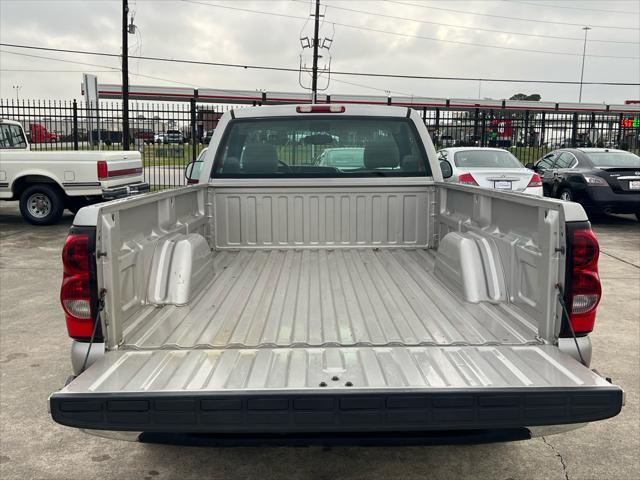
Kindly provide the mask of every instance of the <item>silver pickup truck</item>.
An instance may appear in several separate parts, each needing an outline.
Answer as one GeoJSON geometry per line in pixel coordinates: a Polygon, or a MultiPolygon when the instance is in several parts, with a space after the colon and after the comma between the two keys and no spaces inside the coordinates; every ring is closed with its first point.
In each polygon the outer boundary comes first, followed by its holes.
{"type": "Polygon", "coordinates": [[[305,437],[311,441],[324,435],[405,435],[431,431],[516,429],[530,433],[534,427],[580,424],[616,416],[623,405],[623,390],[589,368],[591,349],[590,337],[601,292],[597,267],[599,246],[580,204],[442,182],[452,171],[447,161],[440,163],[419,113],[407,108],[347,105],[292,105],[231,110],[222,117],[201,166],[198,185],[85,207],[77,214],[63,250],[64,276],[60,295],[72,344],[73,378],[50,398],[51,416],[61,424],[83,429],[135,432],[202,433],[221,436],[277,435],[280,439],[305,437]],[[325,148],[363,148],[360,165],[324,166],[317,161],[325,148]]]}

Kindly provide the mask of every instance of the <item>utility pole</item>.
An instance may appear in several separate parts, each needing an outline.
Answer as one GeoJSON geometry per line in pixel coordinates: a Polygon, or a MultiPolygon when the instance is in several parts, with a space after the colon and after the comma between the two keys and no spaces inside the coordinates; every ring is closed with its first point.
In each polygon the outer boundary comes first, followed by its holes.
{"type": "Polygon", "coordinates": [[[130,141],[129,118],[129,92],[128,69],[128,4],[127,0],[123,0],[122,21],[122,105],[122,141],[124,150],[129,150],[130,141]]]}
{"type": "Polygon", "coordinates": [[[579,101],[580,103],[582,98],[583,80],[584,73],[585,59],[586,51],[587,37],[587,33],[591,28],[587,26],[586,26],[582,28],[584,31],[584,41],[582,59],[582,64],[580,81],[579,96],[579,101]]]}
{"type": "Polygon", "coordinates": [[[316,103],[317,99],[318,66],[319,28],[320,4],[320,0],[316,0],[315,5],[314,27],[313,50],[312,84],[312,93],[313,103],[316,103]]]}

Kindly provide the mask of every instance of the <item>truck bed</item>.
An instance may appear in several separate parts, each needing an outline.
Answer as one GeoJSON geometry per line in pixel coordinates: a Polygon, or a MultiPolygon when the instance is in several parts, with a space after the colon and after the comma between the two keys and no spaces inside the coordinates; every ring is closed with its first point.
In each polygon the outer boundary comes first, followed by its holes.
{"type": "Polygon", "coordinates": [[[464,301],[442,284],[434,275],[434,255],[427,249],[370,249],[220,250],[215,253],[214,278],[198,297],[187,306],[147,307],[131,322],[124,325],[124,349],[224,348],[349,346],[508,345],[541,344],[536,327],[511,304],[468,303],[464,301]]]}

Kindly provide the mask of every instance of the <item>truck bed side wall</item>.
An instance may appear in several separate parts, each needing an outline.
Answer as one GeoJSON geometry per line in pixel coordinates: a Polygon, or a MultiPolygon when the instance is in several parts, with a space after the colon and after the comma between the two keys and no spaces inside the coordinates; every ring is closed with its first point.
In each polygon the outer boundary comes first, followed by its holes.
{"type": "Polygon", "coordinates": [[[147,301],[147,294],[154,255],[158,246],[162,241],[176,236],[197,233],[208,239],[208,223],[206,199],[206,185],[180,189],[105,203],[100,207],[97,222],[97,234],[98,250],[107,254],[99,258],[98,265],[99,286],[107,289],[103,330],[106,334],[107,345],[111,349],[121,343],[123,327],[129,322],[137,320],[137,315],[147,301]]]}
{"type": "MultiPolygon", "coordinates": [[[[502,272],[506,289],[506,299],[523,314],[535,320],[538,326],[539,336],[552,341],[559,331],[560,308],[557,299],[556,284],[563,282],[565,270],[565,223],[567,219],[567,203],[521,195],[515,195],[488,189],[471,188],[449,184],[438,184],[438,210],[436,230],[440,242],[450,232],[461,232],[487,240],[502,272]]],[[[568,211],[569,214],[580,215],[585,213],[568,211]]]]}

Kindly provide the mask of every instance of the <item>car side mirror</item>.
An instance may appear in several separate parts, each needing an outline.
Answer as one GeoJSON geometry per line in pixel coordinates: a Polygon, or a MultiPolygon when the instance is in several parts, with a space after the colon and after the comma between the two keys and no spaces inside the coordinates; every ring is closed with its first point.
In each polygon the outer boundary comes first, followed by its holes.
{"type": "Polygon", "coordinates": [[[534,164],[534,163],[529,162],[531,163],[529,163],[525,164],[525,168],[533,170],[537,169],[536,168],[534,164]]]}
{"type": "Polygon", "coordinates": [[[193,184],[197,184],[199,180],[199,178],[193,178],[194,172],[195,174],[194,169],[196,162],[190,162],[185,168],[184,174],[186,181],[187,185],[193,184]]]}
{"type": "Polygon", "coordinates": [[[453,173],[453,169],[451,165],[448,160],[440,160],[440,166],[443,178],[446,179],[452,177],[453,173]]]}

